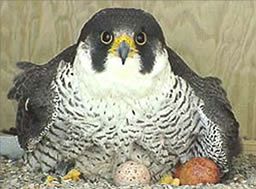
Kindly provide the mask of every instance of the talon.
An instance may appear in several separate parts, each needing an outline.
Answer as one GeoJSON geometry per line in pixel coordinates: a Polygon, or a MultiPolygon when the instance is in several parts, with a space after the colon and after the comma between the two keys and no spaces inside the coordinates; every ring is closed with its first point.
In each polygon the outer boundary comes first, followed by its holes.
{"type": "Polygon", "coordinates": [[[162,184],[171,184],[171,183],[173,179],[171,174],[165,174],[159,179],[159,183],[162,184]]]}
{"type": "Polygon", "coordinates": [[[63,178],[63,180],[66,180],[71,179],[73,181],[78,181],[80,178],[79,177],[81,173],[76,169],[73,169],[69,171],[63,178]]]}
{"type": "Polygon", "coordinates": [[[180,184],[180,179],[176,178],[173,178],[171,174],[165,174],[160,178],[161,179],[157,182],[161,184],[166,184],[179,186],[180,184]]]}
{"type": "Polygon", "coordinates": [[[179,186],[180,184],[180,179],[176,178],[174,178],[170,184],[172,185],[179,186]]]}
{"type": "Polygon", "coordinates": [[[58,178],[48,175],[50,176],[47,176],[46,180],[45,178],[45,183],[51,183],[52,181],[56,181],[57,179],[58,178]]]}

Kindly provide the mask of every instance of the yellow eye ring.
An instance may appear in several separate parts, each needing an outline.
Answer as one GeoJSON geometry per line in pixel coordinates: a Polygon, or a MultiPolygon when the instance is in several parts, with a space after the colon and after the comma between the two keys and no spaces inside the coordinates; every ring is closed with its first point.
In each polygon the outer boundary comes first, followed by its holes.
{"type": "Polygon", "coordinates": [[[142,32],[138,33],[135,37],[135,41],[138,45],[142,46],[143,45],[147,42],[147,36],[145,32],[142,32]]]}
{"type": "Polygon", "coordinates": [[[110,32],[104,31],[103,31],[100,36],[100,39],[102,43],[107,45],[111,43],[113,41],[113,37],[112,34],[108,33],[110,32]]]}

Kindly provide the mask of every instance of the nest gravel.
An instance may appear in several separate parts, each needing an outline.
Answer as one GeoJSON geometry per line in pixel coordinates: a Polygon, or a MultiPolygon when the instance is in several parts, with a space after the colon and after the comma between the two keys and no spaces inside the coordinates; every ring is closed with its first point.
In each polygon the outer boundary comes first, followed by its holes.
{"type": "Polygon", "coordinates": [[[182,186],[162,185],[158,184],[150,185],[130,185],[119,187],[117,187],[106,181],[101,179],[81,179],[77,182],[71,181],[64,181],[60,179],[49,183],[44,182],[47,175],[43,173],[33,173],[24,165],[22,160],[9,160],[3,157],[0,157],[0,189],[39,189],[43,188],[50,189],[57,188],[66,189],[70,188],[85,189],[106,189],[111,188],[115,189],[119,188],[126,189],[133,189],[131,188],[140,189],[186,189],[190,188],[197,189],[211,189],[209,188],[218,189],[256,189],[256,154],[241,154],[233,160],[232,165],[233,165],[231,170],[222,183],[218,184],[201,185],[189,186],[188,185],[182,186]]]}

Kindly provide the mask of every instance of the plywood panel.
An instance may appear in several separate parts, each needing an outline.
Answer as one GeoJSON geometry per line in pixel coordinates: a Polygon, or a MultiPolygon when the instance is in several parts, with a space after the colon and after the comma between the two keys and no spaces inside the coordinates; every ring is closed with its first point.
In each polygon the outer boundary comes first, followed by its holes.
{"type": "Polygon", "coordinates": [[[173,47],[189,64],[192,68],[202,75],[214,75],[220,77],[223,81],[223,85],[227,92],[232,105],[241,125],[241,136],[246,140],[256,140],[256,56],[255,52],[256,46],[256,13],[255,2],[251,1],[59,1],[19,1],[0,1],[0,81],[0,128],[7,128],[14,125],[16,103],[11,101],[6,101],[6,95],[11,83],[13,77],[17,71],[15,67],[15,62],[22,60],[29,60],[37,63],[41,63],[45,62],[68,45],[75,42],[79,31],[84,22],[95,12],[101,8],[110,7],[128,7],[141,8],[150,12],[155,16],[162,26],[169,45],[173,47]]]}
{"type": "Polygon", "coordinates": [[[256,141],[254,140],[244,140],[243,143],[243,152],[246,153],[251,154],[256,152],[256,141]]]}

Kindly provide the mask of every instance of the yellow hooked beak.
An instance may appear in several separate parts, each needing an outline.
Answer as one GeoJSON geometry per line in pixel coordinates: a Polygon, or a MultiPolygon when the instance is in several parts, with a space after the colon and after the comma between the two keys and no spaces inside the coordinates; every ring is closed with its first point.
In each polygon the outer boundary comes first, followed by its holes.
{"type": "Polygon", "coordinates": [[[115,38],[111,48],[107,51],[113,53],[114,55],[118,55],[121,59],[123,65],[125,62],[126,58],[131,56],[138,51],[135,46],[133,38],[125,34],[123,34],[115,38]]]}

